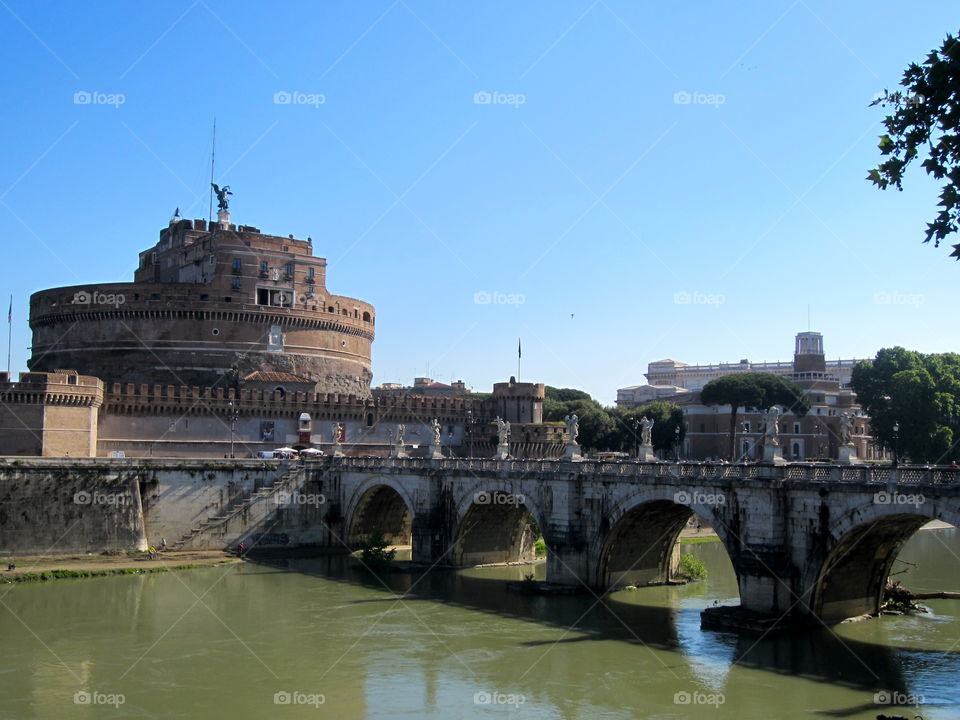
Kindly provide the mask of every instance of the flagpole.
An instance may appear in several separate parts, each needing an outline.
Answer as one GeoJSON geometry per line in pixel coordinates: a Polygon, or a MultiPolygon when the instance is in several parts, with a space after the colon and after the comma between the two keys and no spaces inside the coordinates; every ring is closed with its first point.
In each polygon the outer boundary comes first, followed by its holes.
{"type": "Polygon", "coordinates": [[[522,354],[521,343],[521,339],[518,338],[518,363],[517,380],[518,384],[521,380],[521,360],[522,354]]]}
{"type": "Polygon", "coordinates": [[[12,336],[12,293],[10,299],[10,303],[8,313],[8,357],[7,368],[8,380],[13,379],[10,377],[11,367],[11,358],[12,336]]]}

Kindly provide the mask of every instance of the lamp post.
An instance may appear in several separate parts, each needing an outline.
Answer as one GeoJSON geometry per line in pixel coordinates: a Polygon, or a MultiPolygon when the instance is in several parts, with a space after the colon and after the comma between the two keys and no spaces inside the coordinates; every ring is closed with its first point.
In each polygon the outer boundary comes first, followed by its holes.
{"type": "Polygon", "coordinates": [[[900,427],[898,422],[896,420],[893,426],[894,440],[894,450],[893,467],[899,467],[899,431],[900,427]]]}
{"type": "Polygon", "coordinates": [[[640,440],[638,434],[638,430],[640,426],[640,419],[635,416],[632,420],[631,425],[633,432],[634,436],[635,456],[638,461],[639,459],[639,450],[640,440]]]}
{"type": "Polygon", "coordinates": [[[238,411],[234,409],[233,402],[232,400],[228,402],[228,409],[230,424],[230,452],[229,456],[232,460],[234,457],[234,448],[235,426],[238,414],[238,411]]]}
{"type": "Polygon", "coordinates": [[[814,429],[815,434],[816,438],[817,452],[817,460],[820,460],[822,455],[821,429],[821,425],[818,423],[816,423],[814,429]]]}
{"type": "Polygon", "coordinates": [[[675,428],[674,434],[675,436],[675,459],[678,464],[680,457],[680,445],[679,447],[680,439],[680,428],[679,423],[675,428]]]}
{"type": "Polygon", "coordinates": [[[472,429],[474,420],[472,408],[467,410],[468,434],[468,449],[469,457],[473,458],[473,431],[472,429]]]}

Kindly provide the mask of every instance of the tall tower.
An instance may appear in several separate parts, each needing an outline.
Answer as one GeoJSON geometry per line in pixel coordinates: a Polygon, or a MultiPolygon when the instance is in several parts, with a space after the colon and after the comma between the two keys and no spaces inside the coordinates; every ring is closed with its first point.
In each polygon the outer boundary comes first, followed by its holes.
{"type": "Polygon", "coordinates": [[[794,373],[807,372],[826,372],[822,335],[818,332],[807,331],[798,333],[795,340],[794,373]]]}

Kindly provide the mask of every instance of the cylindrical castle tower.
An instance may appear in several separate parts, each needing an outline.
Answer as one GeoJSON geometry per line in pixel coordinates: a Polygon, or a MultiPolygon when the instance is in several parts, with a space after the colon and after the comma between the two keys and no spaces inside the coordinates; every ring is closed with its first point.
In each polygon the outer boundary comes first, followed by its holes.
{"type": "Polygon", "coordinates": [[[134,282],[64,287],[36,292],[31,298],[30,323],[33,334],[32,354],[28,365],[33,372],[67,368],[111,382],[236,387],[249,383],[312,382],[316,391],[369,397],[375,318],[374,306],[357,299],[329,294],[325,285],[326,260],[312,255],[312,242],[266,235],[254,227],[186,220],[177,220],[161,231],[158,244],[142,253],[134,282]]]}

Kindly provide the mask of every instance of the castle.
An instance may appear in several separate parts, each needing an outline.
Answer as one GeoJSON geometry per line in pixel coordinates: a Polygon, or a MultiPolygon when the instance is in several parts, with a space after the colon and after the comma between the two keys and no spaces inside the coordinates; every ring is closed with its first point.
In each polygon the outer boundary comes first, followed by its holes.
{"type": "Polygon", "coordinates": [[[223,204],[216,222],[175,218],[160,231],[157,244],[141,252],[133,282],[63,287],[40,291],[31,296],[32,355],[18,381],[0,372],[0,455],[171,457],[251,457],[284,444],[325,448],[338,438],[341,452],[386,455],[399,424],[405,425],[405,440],[412,455],[425,454],[438,419],[445,453],[491,455],[496,444],[495,416],[515,425],[510,447],[516,456],[556,457],[563,448],[563,428],[542,424],[543,383],[496,383],[491,396],[427,395],[371,391],[375,309],[371,304],[327,291],[326,260],[313,255],[313,241],[264,234],[256,227],[232,224],[223,204]]]}

